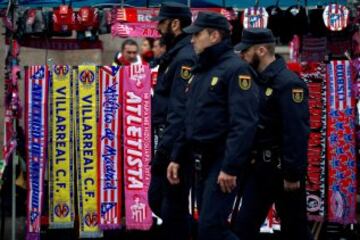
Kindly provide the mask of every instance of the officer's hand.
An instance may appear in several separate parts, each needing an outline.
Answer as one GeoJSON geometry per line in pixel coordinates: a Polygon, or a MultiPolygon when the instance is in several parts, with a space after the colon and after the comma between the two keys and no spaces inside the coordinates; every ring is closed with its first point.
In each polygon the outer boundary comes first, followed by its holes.
{"type": "Polygon", "coordinates": [[[291,181],[284,180],[284,190],[288,192],[291,191],[295,191],[299,189],[300,189],[300,181],[294,182],[289,182],[291,181]]]}
{"type": "Polygon", "coordinates": [[[235,176],[230,175],[222,171],[220,171],[220,174],[219,174],[217,183],[219,184],[222,192],[227,193],[231,193],[234,189],[236,187],[236,183],[237,177],[235,176]]]}
{"type": "Polygon", "coordinates": [[[167,178],[170,183],[170,184],[175,185],[180,183],[180,180],[178,175],[179,171],[180,165],[174,162],[170,162],[170,163],[167,169],[167,178]]]}

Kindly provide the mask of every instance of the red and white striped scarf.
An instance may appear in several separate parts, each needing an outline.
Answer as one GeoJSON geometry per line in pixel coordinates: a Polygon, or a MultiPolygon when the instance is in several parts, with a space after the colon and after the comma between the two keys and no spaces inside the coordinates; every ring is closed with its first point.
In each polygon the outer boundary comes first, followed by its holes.
{"type": "Polygon", "coordinates": [[[99,162],[98,175],[100,183],[99,218],[99,226],[102,230],[119,228],[121,223],[122,189],[122,183],[121,179],[122,173],[122,156],[121,139],[122,125],[121,90],[121,80],[120,67],[117,66],[113,67],[105,66],[100,68],[100,116],[98,129],[99,133],[98,144],[98,156],[99,162]]]}
{"type": "Polygon", "coordinates": [[[27,161],[27,177],[28,181],[27,204],[27,211],[26,240],[36,240],[40,239],[41,216],[43,203],[44,177],[47,156],[48,116],[48,70],[47,66],[33,66],[27,68],[25,72],[25,119],[26,139],[27,161]]]}

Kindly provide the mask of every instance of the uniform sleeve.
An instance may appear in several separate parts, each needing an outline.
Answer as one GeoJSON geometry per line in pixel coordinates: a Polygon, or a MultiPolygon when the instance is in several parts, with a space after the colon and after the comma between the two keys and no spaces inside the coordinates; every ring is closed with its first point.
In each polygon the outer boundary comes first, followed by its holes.
{"type": "Polygon", "coordinates": [[[280,93],[279,102],[282,121],[282,150],[281,155],[282,162],[281,162],[283,174],[286,180],[294,182],[300,180],[301,177],[305,175],[307,166],[307,149],[309,133],[310,132],[309,121],[308,94],[308,90],[305,83],[300,82],[297,84],[291,84],[285,87],[280,93]]]}
{"type": "Polygon", "coordinates": [[[255,137],[258,121],[259,99],[258,88],[254,80],[254,73],[250,67],[242,67],[229,82],[228,89],[228,110],[229,114],[230,128],[226,143],[225,157],[222,166],[222,171],[233,176],[238,175],[244,165],[248,162],[253,142],[255,137]]]}
{"type": "Polygon", "coordinates": [[[167,119],[167,123],[163,133],[163,136],[159,143],[159,149],[161,149],[171,155],[172,148],[179,137],[181,130],[184,126],[185,108],[186,100],[186,94],[185,90],[187,86],[188,82],[191,77],[191,68],[194,64],[194,59],[189,58],[176,62],[176,68],[174,73],[170,96],[169,98],[167,119]]]}

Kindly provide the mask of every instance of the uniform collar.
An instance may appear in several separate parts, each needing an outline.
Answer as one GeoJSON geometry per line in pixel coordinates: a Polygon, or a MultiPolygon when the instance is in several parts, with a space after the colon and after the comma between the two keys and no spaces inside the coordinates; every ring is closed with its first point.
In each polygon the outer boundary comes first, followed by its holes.
{"type": "Polygon", "coordinates": [[[271,63],[271,64],[267,66],[265,70],[259,74],[260,80],[261,82],[265,83],[272,79],[274,79],[279,73],[281,71],[286,68],[286,63],[284,59],[279,55],[276,55],[276,60],[271,63]]]}
{"type": "Polygon", "coordinates": [[[223,41],[204,50],[204,52],[199,55],[199,59],[197,67],[196,65],[196,70],[205,69],[209,69],[210,67],[215,65],[219,62],[221,62],[223,58],[227,56],[229,52],[233,53],[230,41],[229,39],[223,41]]]}

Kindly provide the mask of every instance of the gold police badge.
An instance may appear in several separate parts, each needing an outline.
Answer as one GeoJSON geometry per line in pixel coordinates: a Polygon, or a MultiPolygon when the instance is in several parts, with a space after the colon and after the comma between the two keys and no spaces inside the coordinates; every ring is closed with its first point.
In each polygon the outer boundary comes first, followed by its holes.
{"type": "Polygon", "coordinates": [[[301,103],[303,101],[304,97],[304,89],[300,88],[293,88],[292,91],[292,97],[294,102],[297,103],[301,103]]]}
{"type": "Polygon", "coordinates": [[[185,80],[189,80],[191,77],[192,76],[191,71],[191,67],[187,66],[182,66],[181,69],[181,73],[180,73],[182,78],[185,80]]]}
{"type": "Polygon", "coordinates": [[[243,90],[249,90],[251,87],[251,77],[248,75],[239,75],[238,80],[239,87],[243,90]]]}

